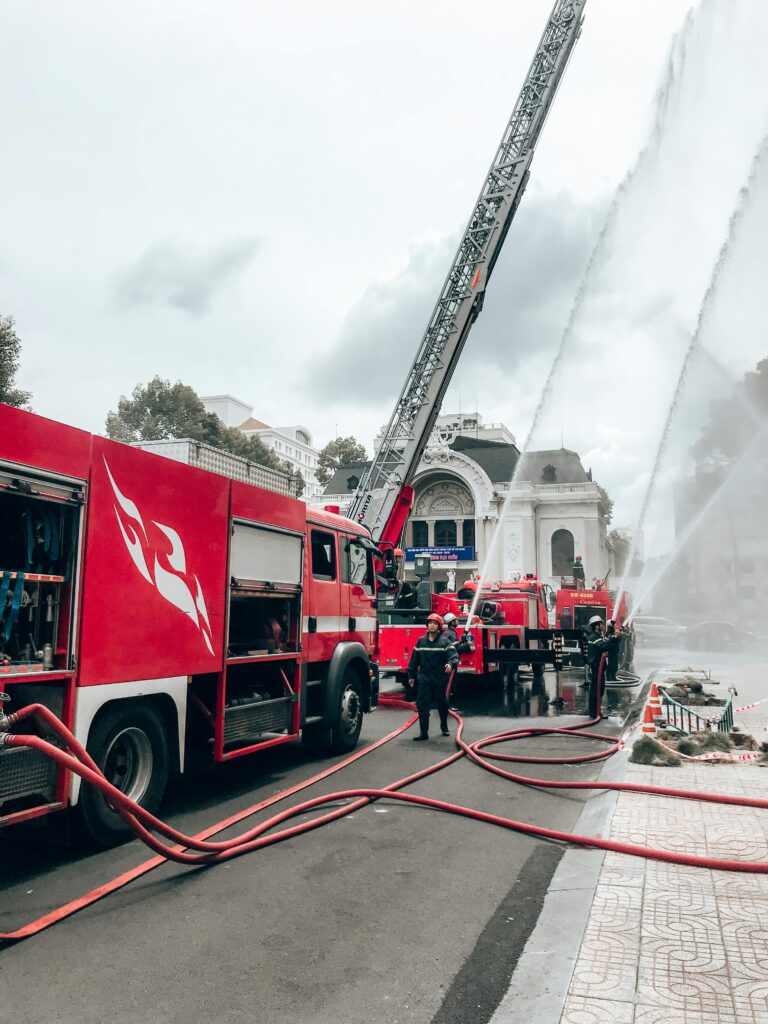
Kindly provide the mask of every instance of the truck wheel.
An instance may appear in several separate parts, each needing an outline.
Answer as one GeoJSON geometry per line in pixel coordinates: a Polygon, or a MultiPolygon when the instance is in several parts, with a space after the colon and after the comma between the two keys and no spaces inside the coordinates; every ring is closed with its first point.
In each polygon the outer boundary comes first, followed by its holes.
{"type": "Polygon", "coordinates": [[[347,670],[342,679],[335,719],[331,728],[331,749],[333,753],[345,753],[354,749],[357,744],[362,726],[363,712],[363,706],[360,681],[353,671],[347,670]]]}
{"type": "MultiPolygon", "coordinates": [[[[146,705],[135,705],[122,708],[118,705],[110,708],[96,720],[88,740],[87,749],[109,782],[143,807],[154,813],[158,809],[166,789],[169,773],[169,757],[168,744],[162,719],[154,709],[146,705]]],[[[89,846],[107,848],[126,840],[132,833],[99,791],[87,783],[83,783],[77,808],[82,833],[89,846]]]]}

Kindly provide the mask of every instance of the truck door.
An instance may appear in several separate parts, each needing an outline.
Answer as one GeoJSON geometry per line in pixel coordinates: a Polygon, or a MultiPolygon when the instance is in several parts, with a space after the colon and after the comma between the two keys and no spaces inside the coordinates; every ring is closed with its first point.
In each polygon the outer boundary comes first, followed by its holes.
{"type": "Polygon", "coordinates": [[[322,662],[330,660],[342,634],[346,634],[348,628],[346,617],[342,618],[340,590],[340,567],[338,537],[335,531],[310,525],[308,551],[308,570],[306,574],[308,594],[303,613],[307,658],[309,662],[322,662]]]}
{"type": "Polygon", "coordinates": [[[374,571],[372,555],[376,548],[368,538],[351,535],[341,535],[340,543],[341,577],[342,581],[341,596],[341,616],[347,618],[347,626],[352,638],[362,643],[371,654],[375,646],[376,630],[374,571]]]}

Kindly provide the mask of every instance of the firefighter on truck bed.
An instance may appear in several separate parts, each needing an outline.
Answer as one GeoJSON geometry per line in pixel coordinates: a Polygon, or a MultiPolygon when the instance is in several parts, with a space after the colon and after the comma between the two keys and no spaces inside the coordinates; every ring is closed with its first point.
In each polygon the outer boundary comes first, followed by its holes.
{"type": "Polygon", "coordinates": [[[443,619],[434,613],[427,617],[427,633],[416,642],[408,666],[408,684],[411,689],[416,684],[416,703],[419,715],[420,733],[413,741],[423,741],[428,739],[430,711],[432,704],[436,704],[439,715],[442,735],[448,737],[448,702],[446,691],[449,677],[458,664],[458,654],[454,645],[443,631],[443,619]]]}

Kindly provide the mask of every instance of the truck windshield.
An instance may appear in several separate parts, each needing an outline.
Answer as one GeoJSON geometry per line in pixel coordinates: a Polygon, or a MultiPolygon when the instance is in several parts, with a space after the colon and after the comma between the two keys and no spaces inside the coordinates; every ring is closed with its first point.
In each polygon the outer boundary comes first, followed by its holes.
{"type": "Polygon", "coordinates": [[[606,613],[604,608],[600,606],[590,605],[586,606],[577,604],[574,608],[574,629],[587,628],[589,619],[598,614],[605,623],[606,619],[606,613]]]}

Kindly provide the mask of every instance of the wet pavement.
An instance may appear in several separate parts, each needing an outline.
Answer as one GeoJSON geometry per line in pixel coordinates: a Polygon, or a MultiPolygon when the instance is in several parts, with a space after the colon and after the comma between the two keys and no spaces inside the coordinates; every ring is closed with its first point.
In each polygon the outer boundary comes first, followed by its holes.
{"type": "MultiPolygon", "coordinates": [[[[517,681],[504,688],[490,684],[481,684],[473,677],[460,678],[460,685],[451,702],[451,707],[465,718],[484,717],[517,718],[540,717],[551,718],[587,714],[588,691],[583,668],[571,668],[558,673],[548,669],[542,677],[534,678],[532,673],[521,670],[517,681]]],[[[639,681],[629,685],[625,683],[607,683],[602,703],[602,713],[625,721],[639,692],[641,685],[639,681]]],[[[384,677],[381,689],[401,692],[395,680],[384,677]]]]}

